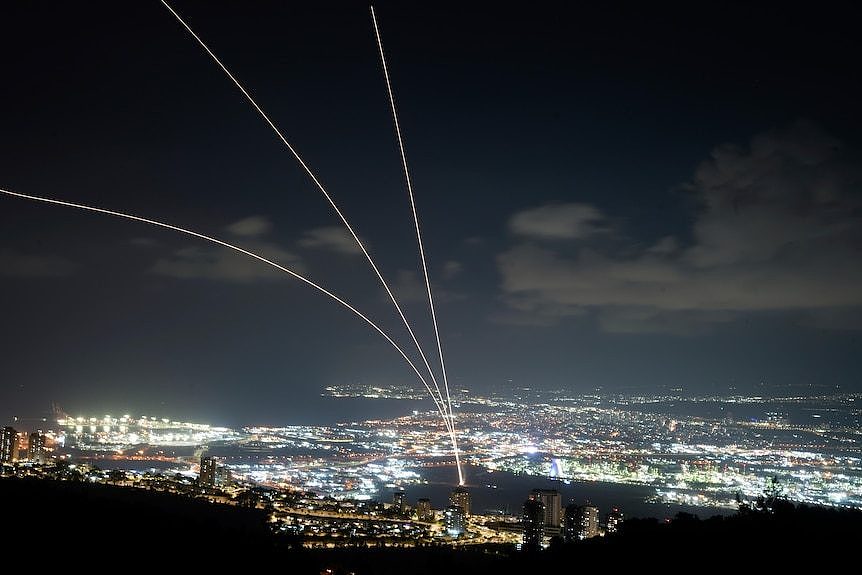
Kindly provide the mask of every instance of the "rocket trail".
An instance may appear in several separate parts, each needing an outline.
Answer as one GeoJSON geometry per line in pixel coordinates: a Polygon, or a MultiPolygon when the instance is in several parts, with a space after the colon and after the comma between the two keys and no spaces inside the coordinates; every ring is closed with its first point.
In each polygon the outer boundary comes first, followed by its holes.
{"type": "Polygon", "coordinates": [[[430,394],[441,417],[446,421],[445,406],[438,401],[433,391],[413,362],[396,342],[375,323],[351,304],[323,287],[292,270],[264,257],[228,242],[187,229],[170,224],[134,215],[101,208],[54,199],[36,196],[15,192],[0,188],[0,193],[18,198],[94,212],[144,223],[171,230],[210,242],[225,247],[262,262],[290,275],[334,300],[363,320],[376,331],[396,350],[412,369],[430,394]]]}
{"type": "Polygon", "coordinates": [[[269,126],[291,153],[324,196],[358,245],[388,295],[414,343],[434,384],[439,389],[434,373],[414,332],[403,311],[379,269],[354,230],[323,185],[299,154],[269,117],[257,103],[243,86],[214,53],[169,4],[165,0],[161,0],[162,4],[166,7],[177,20],[193,37],[242,93],[253,107],[269,126]]]}
{"type": "MultiPolygon", "coordinates": [[[[370,9],[387,91],[398,144],[415,227],[417,242],[426,288],[429,305],[439,357],[444,387],[446,395],[445,401],[450,418],[453,414],[447,376],[436,314],[434,304],[420,227],[408,165],[393,92],[381,36],[374,8],[372,5],[370,9]]],[[[454,418],[452,418],[449,426],[455,448],[456,463],[459,475],[459,485],[464,483],[457,446],[454,418]]],[[[438,385],[437,390],[442,402],[443,398],[438,385]]]]}
{"type": "MultiPolygon", "coordinates": [[[[385,59],[381,36],[379,30],[374,7],[370,6],[371,14],[387,90],[402,163],[416,232],[418,247],[429,299],[432,302],[423,243],[421,237],[419,224],[412,187],[412,183],[407,165],[407,161],[400,128],[400,124],[397,115],[394,97],[390,81],[387,64],[385,59]]],[[[432,314],[432,320],[435,320],[433,302],[431,306],[432,314]]],[[[437,391],[442,401],[443,395],[438,385],[437,391]]],[[[445,368],[443,368],[444,386],[445,384],[445,368]]],[[[436,335],[436,319],[434,325],[436,335]]],[[[439,348],[439,335],[438,337],[438,350],[439,348]]]]}

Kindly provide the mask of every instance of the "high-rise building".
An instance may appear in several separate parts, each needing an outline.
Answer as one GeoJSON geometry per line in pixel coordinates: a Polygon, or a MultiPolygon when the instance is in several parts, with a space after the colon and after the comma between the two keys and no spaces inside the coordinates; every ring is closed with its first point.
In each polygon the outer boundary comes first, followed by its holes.
{"type": "Polygon", "coordinates": [[[12,463],[18,460],[18,436],[17,431],[13,428],[8,426],[1,429],[0,432],[0,463],[12,463]]]}
{"type": "Polygon", "coordinates": [[[469,491],[465,488],[461,486],[457,487],[451,492],[449,501],[451,506],[458,506],[462,508],[465,517],[469,517],[471,513],[471,500],[469,491]]]}
{"type": "Polygon", "coordinates": [[[562,534],[566,542],[575,541],[579,539],[581,514],[580,516],[580,506],[573,504],[569,504],[564,511],[564,518],[562,534]]]}
{"type": "Polygon", "coordinates": [[[524,550],[535,551],[540,549],[544,535],[544,526],[545,510],[544,505],[540,499],[530,498],[523,504],[522,525],[523,532],[522,539],[522,545],[524,550]]]}
{"type": "Polygon", "coordinates": [[[216,462],[215,485],[222,486],[226,486],[232,484],[233,480],[232,475],[232,471],[228,468],[222,465],[218,465],[216,462]]]}
{"type": "Polygon", "coordinates": [[[566,507],[563,534],[566,541],[581,540],[593,537],[599,535],[599,524],[598,522],[599,512],[597,508],[592,506],[578,506],[573,504],[566,507]]]}
{"type": "Polygon", "coordinates": [[[216,485],[217,463],[215,457],[202,457],[200,465],[199,482],[201,485],[212,486],[216,485]]]}
{"type": "Polygon", "coordinates": [[[585,539],[597,536],[599,533],[599,510],[595,507],[589,505],[581,507],[581,516],[579,538],[581,539],[585,539]]]}
{"type": "Polygon", "coordinates": [[[45,453],[45,437],[46,436],[37,431],[29,434],[27,452],[27,459],[32,462],[43,462],[45,453]]]}
{"type": "Polygon", "coordinates": [[[614,507],[606,516],[606,532],[609,534],[615,533],[619,531],[621,525],[624,520],[624,516],[622,512],[618,509],[614,507]]]}
{"type": "Polygon", "coordinates": [[[453,537],[457,537],[465,531],[466,515],[462,507],[458,505],[451,505],[444,510],[444,526],[449,536],[453,537]]]}
{"type": "Polygon", "coordinates": [[[557,490],[539,489],[534,489],[528,498],[540,501],[544,507],[544,512],[543,523],[546,534],[553,535],[559,534],[560,530],[562,509],[561,508],[561,498],[560,494],[557,490]]]}
{"type": "Polygon", "coordinates": [[[431,505],[430,499],[422,498],[417,501],[416,511],[417,515],[417,520],[425,522],[434,522],[434,514],[431,505]]]}
{"type": "Polygon", "coordinates": [[[405,492],[400,490],[393,493],[393,505],[395,509],[398,513],[404,513],[405,509],[405,492]]]}

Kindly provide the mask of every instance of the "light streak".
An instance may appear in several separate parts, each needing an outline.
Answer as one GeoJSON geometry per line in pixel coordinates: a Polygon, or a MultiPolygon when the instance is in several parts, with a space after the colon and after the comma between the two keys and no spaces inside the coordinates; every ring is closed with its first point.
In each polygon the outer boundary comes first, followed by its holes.
{"type": "MultiPolygon", "coordinates": [[[[447,405],[449,416],[453,415],[447,376],[438,325],[434,304],[420,227],[408,165],[393,92],[381,36],[374,8],[372,5],[370,9],[378,48],[398,144],[415,227],[417,241],[434,331],[446,396],[445,401],[447,405]]],[[[454,418],[450,417],[450,430],[455,451],[456,463],[459,476],[459,484],[464,485],[464,479],[462,474],[455,432],[454,418]]],[[[443,396],[435,379],[435,386],[442,402],[443,396]]]]}
{"type": "Polygon", "coordinates": [[[402,309],[382,274],[364,245],[330,195],[311,169],[274,123],[243,86],[214,53],[181,17],[165,0],[161,0],[162,3],[178,21],[193,37],[242,93],[253,107],[269,126],[291,153],[327,200],[363,253],[388,295],[414,343],[435,386],[439,389],[434,373],[418,340],[402,309]]]}
{"type": "Polygon", "coordinates": [[[54,199],[20,193],[0,188],[0,193],[18,198],[79,209],[108,215],[144,223],[171,230],[210,242],[230,249],[262,262],[290,275],[334,300],[363,320],[388,341],[390,345],[396,349],[417,375],[431,396],[442,418],[446,420],[445,407],[437,399],[428,383],[413,362],[396,342],[375,323],[351,304],[328,290],[298,273],[271,260],[243,248],[211,236],[167,223],[117,211],[54,199]]]}

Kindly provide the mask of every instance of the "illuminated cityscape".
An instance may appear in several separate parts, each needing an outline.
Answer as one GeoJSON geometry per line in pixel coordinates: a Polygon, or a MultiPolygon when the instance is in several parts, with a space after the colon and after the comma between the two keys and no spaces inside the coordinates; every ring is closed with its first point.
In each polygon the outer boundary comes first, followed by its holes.
{"type": "MultiPolygon", "coordinates": [[[[413,545],[426,541],[449,541],[454,544],[517,542],[535,547],[555,536],[580,540],[618,531],[624,516],[651,511],[662,517],[668,504],[705,512],[727,512],[761,495],[774,480],[789,501],[848,508],[862,508],[862,469],[856,395],[765,397],[592,396],[573,398],[564,393],[516,388],[510,397],[477,395],[461,389],[457,394],[463,452],[470,474],[518,484],[524,514],[500,512],[487,505],[496,485],[453,485],[453,459],[446,449],[447,432],[431,412],[415,412],[389,420],[370,420],[327,426],[251,427],[236,429],[143,416],[61,417],[48,429],[29,432],[3,428],[4,473],[18,475],[55,474],[59,462],[95,481],[189,493],[194,484],[212,501],[268,506],[275,531],[301,537],[310,545],[330,546],[362,538],[385,541],[387,545],[413,545]],[[640,486],[642,505],[633,513],[617,506],[601,509],[576,495],[583,485],[600,485],[612,502],[617,486],[640,486]],[[436,499],[412,495],[440,479],[454,486],[436,499]],[[539,480],[556,482],[560,489],[530,487],[539,480]],[[562,489],[571,490],[575,497],[563,499],[562,489]]],[[[399,388],[361,389],[354,387],[324,390],[335,401],[355,396],[408,400],[399,388]]],[[[518,510],[520,501],[499,501],[499,506],[518,510]]]]}

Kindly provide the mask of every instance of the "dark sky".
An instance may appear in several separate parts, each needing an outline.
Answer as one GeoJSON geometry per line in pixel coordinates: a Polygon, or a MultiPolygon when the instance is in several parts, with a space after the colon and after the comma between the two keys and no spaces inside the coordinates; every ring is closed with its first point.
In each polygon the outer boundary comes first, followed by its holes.
{"type": "MultiPolygon", "coordinates": [[[[702,2],[674,8],[548,4],[474,5],[398,2],[377,5],[416,190],[451,382],[483,391],[524,384],[552,388],[656,391],[679,386],[692,393],[817,384],[862,392],[862,240],[860,35],[850,5],[821,3],[806,8],[702,2]]],[[[232,423],[327,420],[333,402],[313,399],[324,385],[358,382],[419,384],[399,356],[360,320],[286,275],[191,238],[127,221],[0,196],[0,418],[40,413],[53,401],[71,413],[140,412],[232,423]]],[[[127,3],[14,3],[0,12],[0,187],[162,219],[260,251],[319,281],[374,317],[405,345],[409,342],[363,258],[355,253],[321,194],[242,96],[159,1],[127,3]]],[[[434,356],[410,215],[368,9],[365,3],[221,3],[178,1],[174,6],[251,91],[333,195],[372,252],[434,356]]]]}

